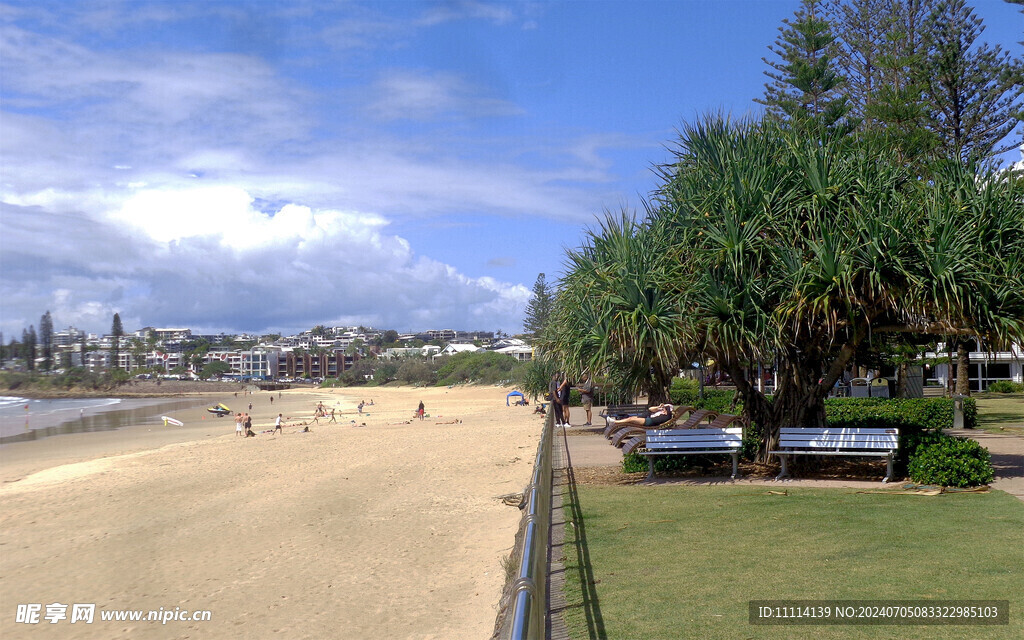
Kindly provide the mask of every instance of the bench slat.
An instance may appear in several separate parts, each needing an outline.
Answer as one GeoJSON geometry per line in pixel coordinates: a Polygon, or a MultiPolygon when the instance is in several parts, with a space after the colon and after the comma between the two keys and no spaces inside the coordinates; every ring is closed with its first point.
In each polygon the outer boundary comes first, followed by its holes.
{"type": "Polygon", "coordinates": [[[729,428],[704,428],[682,429],[654,430],[648,430],[648,436],[654,435],[663,436],[685,436],[698,435],[721,434],[738,435],[742,436],[742,427],[731,427],[729,428]]]}
{"type": "Polygon", "coordinates": [[[646,444],[647,448],[684,448],[707,447],[725,447],[742,446],[742,440],[738,438],[736,439],[708,439],[681,441],[675,440],[664,440],[660,441],[648,439],[646,444]]]}
{"type": "Polygon", "coordinates": [[[895,437],[890,439],[847,439],[800,440],[794,439],[780,440],[779,445],[780,448],[792,447],[809,448],[863,448],[867,449],[890,448],[896,448],[898,445],[898,441],[895,437]]]}

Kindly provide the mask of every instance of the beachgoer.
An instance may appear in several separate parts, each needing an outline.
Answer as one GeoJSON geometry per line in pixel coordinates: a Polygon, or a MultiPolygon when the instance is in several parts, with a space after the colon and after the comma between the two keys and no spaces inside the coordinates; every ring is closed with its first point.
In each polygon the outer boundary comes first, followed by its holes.
{"type": "Polygon", "coordinates": [[[253,405],[251,401],[248,405],[248,410],[251,411],[253,406],[253,405]]]}
{"type": "Polygon", "coordinates": [[[274,401],[274,398],[271,394],[270,399],[270,404],[272,405],[274,401]]]}
{"type": "Polygon", "coordinates": [[[631,416],[617,420],[611,418],[607,418],[609,425],[628,425],[640,427],[653,427],[664,423],[671,419],[674,409],[672,404],[666,403],[649,407],[649,417],[645,418],[640,416],[631,416]]]}
{"type": "Polygon", "coordinates": [[[360,415],[363,413],[364,402],[362,401],[361,400],[357,408],[360,415]]]}
{"type": "Polygon", "coordinates": [[[332,408],[330,414],[330,422],[332,423],[336,423],[335,410],[336,409],[332,408]]]}
{"type": "Polygon", "coordinates": [[[283,417],[280,413],[275,420],[275,427],[274,432],[281,431],[283,436],[282,421],[283,417]]]}
{"type": "Polygon", "coordinates": [[[244,416],[244,423],[247,433],[252,431],[252,420],[250,415],[247,412],[244,416]]]}
{"type": "Polygon", "coordinates": [[[420,400],[416,414],[417,412],[417,417],[422,421],[424,417],[425,412],[425,408],[424,403],[420,400]]]}
{"type": "Polygon", "coordinates": [[[236,436],[243,436],[243,418],[240,412],[236,414],[235,422],[236,424],[236,436]]]}
{"type": "Polygon", "coordinates": [[[555,425],[560,427],[563,423],[563,416],[559,399],[559,393],[558,389],[559,385],[559,380],[557,373],[553,374],[548,386],[548,398],[551,402],[554,415],[555,425]]]}
{"type": "Polygon", "coordinates": [[[567,374],[563,374],[562,381],[558,388],[559,394],[559,401],[562,409],[562,413],[564,420],[563,427],[570,427],[570,414],[569,401],[571,385],[567,374]]]}
{"type": "Polygon", "coordinates": [[[581,396],[581,403],[586,413],[586,421],[584,426],[591,426],[594,385],[590,377],[589,373],[584,373],[584,378],[577,388],[580,392],[581,396]]]}

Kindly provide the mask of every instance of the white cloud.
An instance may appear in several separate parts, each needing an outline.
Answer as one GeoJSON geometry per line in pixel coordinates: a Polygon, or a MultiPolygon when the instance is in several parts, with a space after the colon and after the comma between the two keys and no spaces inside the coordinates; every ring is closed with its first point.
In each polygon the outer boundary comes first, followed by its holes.
{"type": "Polygon", "coordinates": [[[518,115],[523,112],[512,103],[482,95],[482,91],[453,74],[440,72],[416,72],[405,70],[398,70],[382,75],[372,86],[370,93],[375,98],[367,105],[367,111],[377,118],[383,120],[433,120],[438,118],[508,116],[518,115]]]}
{"type": "MultiPolygon", "coordinates": [[[[58,325],[72,324],[102,332],[116,310],[128,324],[162,322],[215,330],[290,331],[318,324],[357,322],[407,329],[440,326],[517,328],[530,292],[525,287],[462,274],[449,265],[415,254],[406,239],[385,233],[388,221],[378,214],[315,209],[291,203],[269,214],[252,208],[253,197],[235,186],[143,189],[127,195],[122,205],[104,215],[62,214],[36,206],[4,205],[0,213],[4,233],[1,293],[9,304],[2,319],[2,329],[16,332],[34,321],[35,310],[51,309],[58,325]]],[[[66,207],[73,199],[59,196],[48,201],[49,208],[66,207]]]]}

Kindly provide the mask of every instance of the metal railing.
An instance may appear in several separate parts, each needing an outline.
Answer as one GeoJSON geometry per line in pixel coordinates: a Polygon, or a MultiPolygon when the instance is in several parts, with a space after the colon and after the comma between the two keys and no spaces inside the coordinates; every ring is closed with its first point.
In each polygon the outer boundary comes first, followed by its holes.
{"type": "Polygon", "coordinates": [[[552,411],[546,419],[536,458],[531,484],[527,486],[524,497],[526,504],[526,521],[523,539],[523,551],[517,575],[512,588],[512,619],[510,640],[543,639],[546,632],[549,534],[551,525],[553,417],[552,411]]]}

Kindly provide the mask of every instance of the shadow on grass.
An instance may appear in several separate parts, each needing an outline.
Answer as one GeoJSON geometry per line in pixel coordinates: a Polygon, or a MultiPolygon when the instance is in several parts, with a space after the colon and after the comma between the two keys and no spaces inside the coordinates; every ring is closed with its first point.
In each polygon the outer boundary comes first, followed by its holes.
{"type": "Polygon", "coordinates": [[[587,637],[591,639],[606,640],[607,636],[597,595],[587,540],[585,525],[578,495],[576,482],[573,468],[570,464],[567,468],[568,489],[575,533],[574,539],[580,576],[582,603],[587,625],[587,637]]]}

